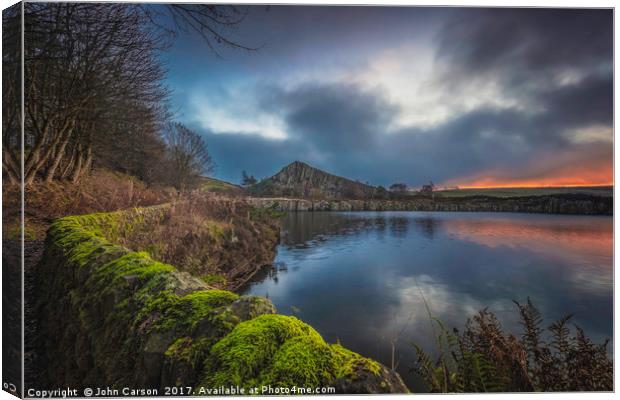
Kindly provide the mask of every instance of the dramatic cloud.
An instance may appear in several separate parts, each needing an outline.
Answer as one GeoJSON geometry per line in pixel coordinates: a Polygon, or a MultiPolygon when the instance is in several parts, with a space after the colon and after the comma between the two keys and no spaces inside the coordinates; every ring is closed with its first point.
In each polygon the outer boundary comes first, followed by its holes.
{"type": "Polygon", "coordinates": [[[297,158],[333,172],[376,184],[388,185],[397,180],[417,186],[429,180],[449,185],[609,184],[612,179],[613,100],[612,15],[611,10],[527,9],[448,9],[353,7],[275,7],[261,14],[262,8],[251,8],[255,19],[240,29],[238,36],[250,40],[265,38],[265,51],[256,55],[236,56],[221,63],[201,55],[190,58],[192,69],[202,59],[206,73],[198,76],[184,75],[188,60],[173,62],[171,83],[181,89],[174,102],[188,111],[180,117],[205,135],[218,166],[219,177],[237,181],[243,168],[263,178],[297,158]]]}
{"type": "Polygon", "coordinates": [[[377,91],[369,92],[353,85],[335,84],[305,84],[295,89],[279,93],[271,99],[273,103],[270,107],[274,107],[284,113],[284,118],[291,132],[299,138],[309,142],[322,151],[333,152],[344,152],[350,150],[354,151],[358,150],[369,151],[375,146],[380,132],[384,131],[398,111],[398,107],[387,102],[384,98],[383,94],[377,91]]]}
{"type": "Polygon", "coordinates": [[[448,20],[440,32],[438,43],[438,55],[450,68],[449,80],[462,80],[482,76],[498,76],[513,86],[523,86],[528,87],[532,84],[550,84],[557,80],[570,83],[572,79],[578,80],[581,73],[601,69],[611,71],[613,50],[613,37],[612,33],[613,17],[609,10],[565,9],[464,9],[448,20]]]}

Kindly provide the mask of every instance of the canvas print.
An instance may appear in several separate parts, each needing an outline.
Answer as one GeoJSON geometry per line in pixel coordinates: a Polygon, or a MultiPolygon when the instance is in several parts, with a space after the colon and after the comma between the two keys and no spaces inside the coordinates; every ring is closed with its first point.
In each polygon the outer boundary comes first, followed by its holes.
{"type": "Polygon", "coordinates": [[[233,5],[221,3],[25,2],[3,9],[2,156],[3,390],[20,398],[67,397],[298,395],[613,391],[613,9],[288,5],[233,5]]]}

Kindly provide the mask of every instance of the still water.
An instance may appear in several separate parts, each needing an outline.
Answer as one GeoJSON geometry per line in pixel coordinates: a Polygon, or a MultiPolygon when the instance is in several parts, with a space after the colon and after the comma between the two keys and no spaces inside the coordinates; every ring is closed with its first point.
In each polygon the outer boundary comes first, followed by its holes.
{"type": "Polygon", "coordinates": [[[518,314],[512,299],[524,303],[529,296],[545,318],[544,326],[568,313],[574,314],[573,322],[580,326],[596,341],[613,337],[613,221],[611,217],[486,213],[362,212],[298,212],[284,216],[282,238],[274,266],[245,289],[244,293],[269,297],[282,314],[295,315],[318,330],[329,343],[339,341],[346,347],[390,366],[392,361],[390,341],[397,337],[396,356],[397,369],[409,387],[416,392],[424,391],[424,386],[411,370],[417,358],[410,342],[415,342],[432,352],[435,347],[430,320],[424,305],[425,298],[433,313],[448,327],[463,328],[467,318],[486,306],[497,315],[506,331],[519,333],[518,314]]]}

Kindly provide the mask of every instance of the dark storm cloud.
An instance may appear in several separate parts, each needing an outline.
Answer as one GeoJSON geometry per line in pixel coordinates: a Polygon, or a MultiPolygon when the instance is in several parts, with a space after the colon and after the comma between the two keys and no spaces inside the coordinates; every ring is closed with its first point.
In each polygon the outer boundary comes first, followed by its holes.
{"type": "Polygon", "coordinates": [[[590,124],[602,124],[611,126],[613,113],[613,84],[612,80],[613,46],[613,15],[609,10],[529,9],[493,9],[489,10],[463,10],[448,21],[438,38],[437,59],[444,68],[441,75],[441,84],[448,86],[458,86],[474,81],[499,80],[501,92],[537,107],[545,114],[537,120],[543,124],[542,128],[553,128],[546,131],[546,136],[561,136],[567,127],[576,128],[590,124]]]}
{"type": "Polygon", "coordinates": [[[244,74],[272,75],[285,73],[291,70],[315,65],[320,69],[325,60],[336,63],[363,63],[373,58],[368,53],[378,52],[390,45],[418,40],[433,34],[439,20],[453,11],[438,8],[391,7],[299,6],[243,6],[242,11],[247,14],[242,23],[225,29],[226,36],[234,42],[258,51],[242,52],[223,46],[216,47],[221,59],[210,51],[199,35],[189,35],[180,40],[167,58],[172,66],[173,79],[177,84],[193,79],[191,75],[175,73],[177,69],[199,73],[206,70],[225,76],[244,74]]]}
{"type": "Polygon", "coordinates": [[[542,123],[548,124],[560,131],[569,127],[577,128],[594,124],[598,124],[611,126],[613,117],[613,77],[610,73],[603,75],[591,75],[576,84],[547,90],[537,93],[538,99],[544,106],[544,115],[540,118],[542,123]]]}
{"type": "Polygon", "coordinates": [[[510,110],[499,111],[488,109],[473,112],[462,116],[446,124],[430,130],[406,129],[390,136],[390,140],[385,141],[382,154],[387,165],[393,160],[391,169],[394,177],[418,185],[429,179],[439,182],[445,182],[486,172],[503,179],[534,178],[545,176],[553,172],[561,172],[562,168],[580,166],[585,169],[589,167],[600,167],[602,163],[611,163],[613,148],[608,141],[599,141],[576,143],[560,135],[549,135],[545,133],[555,128],[545,124],[538,118],[532,118],[510,110]]]}
{"type": "Polygon", "coordinates": [[[369,171],[357,167],[367,162],[368,156],[379,146],[380,134],[398,111],[398,107],[386,101],[381,92],[364,90],[354,85],[342,84],[307,84],[292,90],[285,90],[275,87],[261,87],[262,94],[261,101],[266,111],[281,113],[287,125],[289,137],[284,140],[263,138],[259,136],[233,132],[217,133],[194,126],[206,139],[217,163],[217,174],[223,178],[238,181],[243,169],[259,177],[267,177],[294,160],[301,160],[312,163],[328,170],[355,178],[365,178],[369,171]]]}
{"type": "Polygon", "coordinates": [[[282,90],[274,89],[269,104],[269,108],[279,110],[284,113],[284,118],[292,135],[311,143],[319,150],[332,152],[337,151],[355,151],[359,150],[368,151],[372,149],[379,133],[383,132],[398,112],[399,108],[385,100],[384,92],[378,90],[368,91],[352,84],[331,83],[331,84],[320,83],[318,84],[304,84],[292,90],[282,90]]]}
{"type": "Polygon", "coordinates": [[[611,68],[613,52],[613,16],[610,10],[564,9],[466,9],[459,12],[446,23],[438,38],[438,57],[450,67],[450,78],[459,79],[491,73],[497,73],[516,86],[525,83],[520,79],[533,79],[537,83],[566,68],[577,68],[591,71],[603,67],[611,68]]]}

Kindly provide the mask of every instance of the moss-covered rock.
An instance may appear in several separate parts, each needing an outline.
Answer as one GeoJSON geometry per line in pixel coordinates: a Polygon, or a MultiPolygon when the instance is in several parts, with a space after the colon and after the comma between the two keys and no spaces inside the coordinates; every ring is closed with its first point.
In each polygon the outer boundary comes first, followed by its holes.
{"type": "Polygon", "coordinates": [[[149,209],[63,218],[55,222],[49,231],[40,272],[42,293],[39,308],[42,335],[40,344],[44,375],[40,378],[51,387],[66,385],[76,388],[99,386],[160,388],[172,385],[236,385],[247,387],[258,385],[311,386],[336,386],[344,391],[407,391],[399,377],[378,364],[338,345],[328,345],[314,329],[295,318],[275,314],[275,306],[267,299],[254,296],[240,296],[232,292],[212,288],[201,279],[179,271],[173,266],[156,261],[147,252],[136,252],[114,243],[112,239],[123,235],[127,229],[133,229],[161,212],[162,206],[149,209]]]}
{"type": "Polygon", "coordinates": [[[351,388],[358,394],[365,388],[369,389],[366,393],[381,392],[407,392],[406,388],[396,373],[389,371],[378,363],[348,350],[337,344],[327,344],[313,328],[292,316],[274,315],[265,314],[237,325],[233,331],[213,346],[210,356],[206,359],[204,379],[199,386],[209,387],[236,386],[248,388],[265,386],[298,387],[338,386],[342,388],[351,388]],[[370,382],[364,386],[365,381],[370,382]]]}

